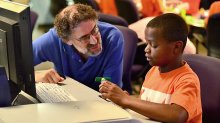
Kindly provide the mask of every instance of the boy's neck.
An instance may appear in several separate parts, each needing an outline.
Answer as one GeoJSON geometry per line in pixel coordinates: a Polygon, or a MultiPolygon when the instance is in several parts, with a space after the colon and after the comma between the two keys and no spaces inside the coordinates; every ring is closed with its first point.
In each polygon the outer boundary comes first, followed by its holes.
{"type": "Polygon", "coordinates": [[[162,74],[163,73],[169,72],[178,68],[182,67],[185,63],[182,59],[177,59],[176,62],[174,62],[165,66],[159,66],[159,70],[162,74]]]}

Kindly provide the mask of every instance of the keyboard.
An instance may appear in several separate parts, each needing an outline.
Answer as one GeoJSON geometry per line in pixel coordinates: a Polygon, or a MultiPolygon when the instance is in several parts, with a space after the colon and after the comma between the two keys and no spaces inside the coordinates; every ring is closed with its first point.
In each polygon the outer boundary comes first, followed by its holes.
{"type": "Polygon", "coordinates": [[[77,101],[77,99],[75,98],[61,86],[57,84],[45,83],[36,83],[36,89],[37,97],[41,102],[46,103],[64,102],[77,101]]]}

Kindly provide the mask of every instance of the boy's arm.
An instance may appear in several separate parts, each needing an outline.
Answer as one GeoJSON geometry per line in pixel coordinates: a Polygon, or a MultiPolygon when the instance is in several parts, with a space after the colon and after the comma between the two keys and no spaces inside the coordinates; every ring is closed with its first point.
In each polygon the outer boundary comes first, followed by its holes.
{"type": "Polygon", "coordinates": [[[155,103],[147,101],[141,100],[138,98],[128,97],[130,98],[125,98],[122,104],[121,103],[122,107],[128,108],[137,112],[152,119],[154,119],[158,121],[167,122],[182,123],[186,122],[188,118],[188,114],[186,110],[182,107],[176,104],[163,104],[155,103]]]}
{"type": "Polygon", "coordinates": [[[128,95],[122,91],[119,87],[114,84],[107,81],[101,83],[99,91],[101,92],[103,97],[109,99],[115,103],[123,107],[124,108],[128,108],[135,111],[152,119],[153,119],[164,122],[173,122],[182,123],[186,122],[188,118],[188,114],[186,110],[182,107],[178,105],[174,104],[162,104],[154,103],[142,100],[139,99],[128,95]]]}

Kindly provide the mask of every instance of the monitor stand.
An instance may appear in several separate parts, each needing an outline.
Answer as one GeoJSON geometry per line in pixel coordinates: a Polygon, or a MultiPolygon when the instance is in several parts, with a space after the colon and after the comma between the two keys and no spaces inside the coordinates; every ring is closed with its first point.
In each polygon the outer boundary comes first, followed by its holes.
{"type": "Polygon", "coordinates": [[[22,91],[16,96],[17,97],[13,100],[12,105],[14,106],[19,105],[34,104],[39,103],[39,101],[26,93],[22,91]]]}

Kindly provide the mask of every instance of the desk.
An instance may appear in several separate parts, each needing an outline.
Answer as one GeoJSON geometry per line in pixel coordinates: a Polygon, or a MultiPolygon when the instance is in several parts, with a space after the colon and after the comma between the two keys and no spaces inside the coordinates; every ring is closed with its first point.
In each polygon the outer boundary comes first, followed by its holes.
{"type": "MultiPolygon", "coordinates": [[[[99,97],[100,93],[80,83],[70,78],[67,78],[64,82],[64,83],[63,87],[71,93],[77,100],[83,101],[96,100],[103,101],[107,102],[105,100],[99,97]]],[[[131,110],[128,110],[129,112],[132,116],[134,120],[134,122],[133,123],[158,123],[160,122],[150,120],[146,117],[135,112],[131,110]]]]}
{"type": "MultiPolygon", "coordinates": [[[[64,81],[63,88],[64,88],[70,92],[77,100],[82,101],[100,101],[106,103],[110,103],[112,102],[108,102],[98,96],[100,93],[70,78],[68,78],[64,81]]],[[[44,116],[43,119],[38,119],[36,118],[38,118],[36,115],[30,115],[33,114],[34,113],[29,111],[33,111],[33,108],[43,107],[46,106],[45,108],[48,107],[53,107],[54,105],[55,104],[51,105],[48,103],[46,103],[42,106],[42,104],[31,104],[37,106],[31,108],[27,108],[32,106],[28,105],[24,105],[17,107],[12,107],[14,112],[17,110],[24,111],[23,114],[28,114],[31,116],[25,116],[21,118],[23,118],[28,117],[28,119],[33,118],[31,119],[37,119],[37,120],[38,121],[33,121],[36,123],[41,123],[41,121],[45,121],[44,116]],[[22,108],[28,109],[27,110],[27,111],[22,110],[22,108]]],[[[131,121],[128,122],[133,123],[158,123],[158,122],[150,120],[147,118],[130,110],[128,110],[132,117],[131,121]]],[[[1,119],[1,111],[4,112],[6,111],[9,115],[10,113],[10,107],[9,109],[0,110],[0,117],[0,123],[6,123],[3,121],[1,121],[5,119],[1,119]],[[7,110],[9,111],[7,112],[6,110],[7,110]]],[[[44,110],[39,110],[38,112],[45,113],[46,112],[41,112],[44,110]]],[[[112,113],[115,113],[113,110],[112,113]]],[[[37,112],[33,112],[36,114],[37,112]]],[[[19,117],[18,115],[16,118],[19,117]]],[[[56,106],[55,108],[57,108],[56,106]]],[[[64,111],[63,109],[62,111],[64,111]]],[[[54,113],[56,113],[55,111],[54,113]]]]}

